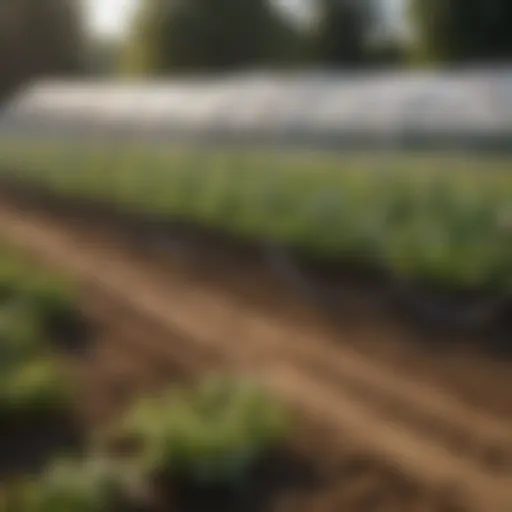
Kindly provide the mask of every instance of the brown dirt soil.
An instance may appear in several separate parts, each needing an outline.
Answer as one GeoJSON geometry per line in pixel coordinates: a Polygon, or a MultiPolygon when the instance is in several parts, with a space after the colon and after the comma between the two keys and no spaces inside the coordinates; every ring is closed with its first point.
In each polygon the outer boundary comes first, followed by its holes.
{"type": "MultiPolygon", "coordinates": [[[[345,323],[334,325],[290,296],[257,268],[209,257],[210,265],[179,258],[159,247],[157,251],[129,251],[125,241],[106,227],[84,220],[57,218],[39,209],[3,200],[0,209],[0,232],[9,240],[83,281],[90,306],[98,316],[106,315],[113,332],[99,339],[89,372],[82,370],[94,415],[101,417],[113,408],[97,399],[104,391],[93,392],[94,386],[102,387],[101,373],[111,384],[113,399],[122,401],[132,383],[149,389],[167,379],[178,361],[202,373],[207,368],[249,373],[261,378],[272,391],[296,408],[307,424],[318,426],[322,432],[308,437],[309,444],[318,438],[339,471],[329,468],[326,489],[298,499],[296,493],[288,499],[298,501],[275,510],[335,511],[450,510],[509,512],[512,507],[512,406],[509,393],[512,379],[508,365],[471,353],[467,347],[435,355],[410,343],[411,333],[374,310],[364,297],[345,323]],[[480,378],[478,394],[470,384],[480,378]],[[448,503],[463,497],[467,504],[448,503]],[[141,363],[146,359],[154,362],[147,367],[141,363]]],[[[322,446],[315,446],[316,461],[322,446]]],[[[348,295],[352,305],[357,296],[348,295]]]]}
{"type": "MultiPolygon", "coordinates": [[[[156,322],[150,320],[109,295],[91,286],[83,289],[82,311],[89,326],[93,326],[90,337],[63,355],[76,382],[78,393],[71,415],[28,419],[17,425],[1,425],[0,486],[17,475],[37,472],[49,462],[56,453],[76,454],[87,449],[87,434],[122,411],[135,394],[155,391],[170,383],[179,384],[195,378],[220,365],[218,360],[197,351],[156,322]]],[[[229,512],[325,512],[374,510],[380,512],[456,510],[461,498],[441,491],[427,491],[404,476],[399,471],[364,453],[351,444],[333,451],[324,429],[310,426],[298,429],[296,436],[281,452],[272,454],[256,468],[246,488],[235,494],[218,489],[207,491],[184,487],[178,493],[171,483],[157,489],[151,505],[136,512],[203,512],[210,510],[229,512]]],[[[131,508],[124,504],[118,512],[130,512],[131,508]]]]}

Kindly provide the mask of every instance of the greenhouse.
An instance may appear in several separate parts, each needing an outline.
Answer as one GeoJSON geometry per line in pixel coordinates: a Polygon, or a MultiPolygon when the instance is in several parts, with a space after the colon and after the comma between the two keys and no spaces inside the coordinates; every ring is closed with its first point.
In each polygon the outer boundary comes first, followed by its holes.
{"type": "Polygon", "coordinates": [[[509,148],[512,131],[512,73],[502,72],[473,72],[452,73],[385,73],[366,75],[291,74],[287,75],[257,74],[224,78],[145,83],[121,82],[78,83],[50,82],[33,85],[8,104],[0,119],[2,133],[18,137],[39,136],[92,138],[96,137],[129,138],[147,141],[181,141],[254,144],[295,145],[329,149],[386,147],[393,148],[509,148]]]}

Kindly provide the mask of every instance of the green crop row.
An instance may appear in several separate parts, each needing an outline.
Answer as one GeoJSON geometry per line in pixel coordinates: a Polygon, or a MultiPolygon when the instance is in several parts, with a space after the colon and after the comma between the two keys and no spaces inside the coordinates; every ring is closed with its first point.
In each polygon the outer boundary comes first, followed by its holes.
{"type": "Polygon", "coordinates": [[[105,510],[124,510],[138,504],[141,510],[151,510],[152,489],[161,479],[165,481],[166,492],[177,492],[180,485],[194,485],[197,490],[215,487],[235,491],[247,482],[256,466],[276,447],[280,447],[290,433],[291,424],[285,410],[253,382],[215,378],[207,380],[196,388],[185,390],[173,389],[162,395],[145,399],[129,410],[125,416],[101,433],[95,449],[81,457],[58,459],[37,477],[21,481],[15,486],[9,488],[3,497],[9,509],[27,512],[99,512],[105,510]],[[133,452],[118,454],[113,449],[119,442],[133,446],[133,452]]]}
{"type": "Polygon", "coordinates": [[[67,406],[69,386],[65,375],[54,354],[54,339],[62,335],[62,329],[76,314],[74,307],[74,298],[68,284],[37,270],[20,260],[17,255],[7,249],[2,249],[0,260],[0,421],[19,416],[26,418],[51,411],[56,412],[67,406]]]}
{"type": "Polygon", "coordinates": [[[3,141],[0,147],[0,168],[67,196],[100,200],[123,206],[131,211],[154,214],[166,218],[184,218],[247,238],[270,239],[318,260],[381,270],[391,275],[433,288],[508,295],[512,288],[512,161],[507,158],[460,155],[402,155],[380,152],[370,155],[359,154],[339,156],[308,152],[290,154],[274,151],[183,149],[137,145],[130,147],[100,141],[86,145],[41,142],[32,144],[3,141]]]}

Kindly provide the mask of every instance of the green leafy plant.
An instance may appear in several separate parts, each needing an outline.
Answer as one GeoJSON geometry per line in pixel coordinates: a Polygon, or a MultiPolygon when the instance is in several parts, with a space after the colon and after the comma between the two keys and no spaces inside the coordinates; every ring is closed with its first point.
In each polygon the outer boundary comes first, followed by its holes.
{"type": "Polygon", "coordinates": [[[22,512],[99,512],[113,510],[114,504],[119,503],[123,495],[135,486],[140,485],[140,474],[132,467],[127,467],[101,456],[90,456],[82,460],[69,458],[56,460],[35,480],[21,482],[10,490],[4,498],[8,506],[7,510],[22,512]]]}
{"type": "Polygon", "coordinates": [[[4,414],[18,414],[45,412],[51,411],[57,412],[66,408],[71,398],[71,390],[68,382],[60,366],[50,359],[40,359],[13,367],[8,371],[4,371],[0,377],[0,411],[4,414]]]}
{"type": "Polygon", "coordinates": [[[0,368],[5,369],[33,357],[44,349],[44,341],[41,332],[40,324],[36,320],[25,307],[18,303],[11,303],[0,307],[0,368]]]}
{"type": "Polygon", "coordinates": [[[130,412],[115,432],[114,437],[133,440],[139,448],[142,464],[150,472],[163,473],[200,484],[233,484],[243,482],[251,468],[273,447],[286,439],[290,428],[289,419],[284,409],[255,384],[249,381],[234,381],[222,379],[213,379],[206,382],[192,391],[172,391],[162,396],[144,400],[130,412]]]}
{"type": "Polygon", "coordinates": [[[76,325],[80,317],[75,298],[77,294],[75,290],[67,283],[52,276],[42,276],[24,284],[22,290],[24,301],[34,314],[40,321],[48,334],[59,335],[72,328],[76,325]]]}
{"type": "Polygon", "coordinates": [[[75,302],[71,290],[60,280],[48,274],[35,269],[25,262],[13,251],[6,249],[0,258],[0,414],[5,415],[17,415],[60,410],[66,407],[69,402],[71,390],[68,379],[52,352],[50,340],[56,333],[56,324],[75,317],[75,302]]]}

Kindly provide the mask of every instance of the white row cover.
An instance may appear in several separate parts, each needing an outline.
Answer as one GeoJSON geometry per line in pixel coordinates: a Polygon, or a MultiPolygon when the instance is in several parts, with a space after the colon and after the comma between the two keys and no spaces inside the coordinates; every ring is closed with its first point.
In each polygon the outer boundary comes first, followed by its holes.
{"type": "Polygon", "coordinates": [[[371,147],[375,145],[413,144],[440,145],[445,144],[484,145],[490,141],[499,141],[500,147],[512,145],[512,70],[483,70],[447,73],[312,74],[293,75],[259,74],[217,79],[203,79],[145,83],[125,82],[48,82],[36,84],[11,101],[0,114],[0,135],[101,138],[133,138],[146,141],[179,139],[282,143],[321,145],[325,143],[334,145],[355,144],[371,147]]]}

